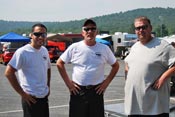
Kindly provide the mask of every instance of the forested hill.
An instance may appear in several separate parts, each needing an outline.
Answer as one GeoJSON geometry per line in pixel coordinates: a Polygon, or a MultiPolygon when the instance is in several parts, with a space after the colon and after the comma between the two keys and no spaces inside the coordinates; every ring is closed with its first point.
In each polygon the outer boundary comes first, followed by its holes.
{"type": "MultiPolygon", "coordinates": [[[[115,32],[124,32],[133,33],[133,22],[135,17],[142,16],[146,16],[150,18],[153,26],[153,31],[159,36],[164,36],[168,35],[175,34],[175,8],[144,8],[140,9],[137,9],[124,12],[117,13],[106,15],[96,17],[92,17],[97,23],[99,30],[108,31],[112,34],[115,32]]],[[[81,29],[81,27],[85,19],[73,21],[65,22],[40,22],[43,23],[48,27],[48,31],[54,33],[66,33],[70,32],[75,33],[80,33],[81,29]]],[[[30,31],[31,27],[35,22],[26,22],[12,21],[8,21],[0,20],[0,35],[13,31],[19,34],[26,33],[27,35],[30,31]]]]}

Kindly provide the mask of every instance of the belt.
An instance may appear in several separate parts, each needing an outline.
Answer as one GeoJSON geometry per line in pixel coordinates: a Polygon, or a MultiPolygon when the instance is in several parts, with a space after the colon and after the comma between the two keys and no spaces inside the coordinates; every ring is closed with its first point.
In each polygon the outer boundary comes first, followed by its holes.
{"type": "Polygon", "coordinates": [[[78,85],[81,89],[85,89],[89,90],[90,89],[94,89],[98,86],[100,85],[98,84],[96,85],[90,85],[84,86],[78,85]]]}
{"type": "Polygon", "coordinates": [[[37,99],[46,99],[47,97],[47,96],[40,98],[33,95],[31,95],[32,98],[37,99]]]}

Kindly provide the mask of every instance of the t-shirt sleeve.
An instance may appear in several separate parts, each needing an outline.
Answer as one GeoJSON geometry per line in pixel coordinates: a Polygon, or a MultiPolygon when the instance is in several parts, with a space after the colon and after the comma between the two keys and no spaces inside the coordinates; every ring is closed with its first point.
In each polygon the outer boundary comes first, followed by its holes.
{"type": "Polygon", "coordinates": [[[47,52],[48,64],[48,69],[52,68],[51,67],[51,63],[48,51],[47,52]]]}
{"type": "Polygon", "coordinates": [[[107,58],[107,63],[111,65],[112,65],[116,62],[116,58],[113,53],[108,46],[107,48],[106,46],[107,55],[106,53],[108,60],[107,58]]]}
{"type": "Polygon", "coordinates": [[[60,57],[62,61],[65,61],[63,62],[67,63],[71,62],[72,53],[73,49],[72,45],[70,45],[60,57]]]}
{"type": "Polygon", "coordinates": [[[170,44],[168,49],[169,55],[168,63],[169,67],[170,68],[175,65],[175,48],[171,45],[170,44]]]}
{"type": "Polygon", "coordinates": [[[175,49],[172,45],[168,44],[170,45],[166,45],[165,49],[164,47],[164,52],[162,56],[162,61],[164,66],[170,68],[175,64],[175,49]]]}
{"type": "Polygon", "coordinates": [[[22,56],[22,52],[19,50],[17,50],[14,54],[12,58],[9,62],[8,64],[10,65],[14,68],[18,70],[19,69],[22,67],[22,62],[23,64],[24,60],[22,56]]]}

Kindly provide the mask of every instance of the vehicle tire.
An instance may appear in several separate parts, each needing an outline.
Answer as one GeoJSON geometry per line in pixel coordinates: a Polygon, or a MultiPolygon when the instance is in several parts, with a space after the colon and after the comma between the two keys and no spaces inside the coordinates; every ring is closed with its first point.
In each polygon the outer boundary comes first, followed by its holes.
{"type": "Polygon", "coordinates": [[[122,61],[123,60],[125,59],[125,56],[122,56],[120,57],[122,61]]]}
{"type": "Polygon", "coordinates": [[[7,62],[4,62],[4,59],[2,59],[2,63],[3,65],[7,65],[7,62]]]}
{"type": "Polygon", "coordinates": [[[51,63],[56,63],[55,59],[53,59],[52,58],[51,63]]]}
{"type": "Polygon", "coordinates": [[[8,63],[3,61],[3,65],[7,65],[8,63]]]}
{"type": "Polygon", "coordinates": [[[175,96],[175,76],[173,76],[171,77],[170,86],[170,96],[175,96]]]}

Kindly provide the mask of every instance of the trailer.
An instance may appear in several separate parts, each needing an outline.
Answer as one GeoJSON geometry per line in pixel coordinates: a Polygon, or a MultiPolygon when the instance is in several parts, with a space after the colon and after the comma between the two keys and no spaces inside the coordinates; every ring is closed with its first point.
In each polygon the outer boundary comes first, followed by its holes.
{"type": "Polygon", "coordinates": [[[137,35],[135,34],[131,34],[119,32],[116,32],[113,36],[112,34],[112,38],[114,43],[114,52],[116,57],[121,57],[119,58],[124,59],[129,53],[131,47],[136,41],[137,43],[137,35]]]}

